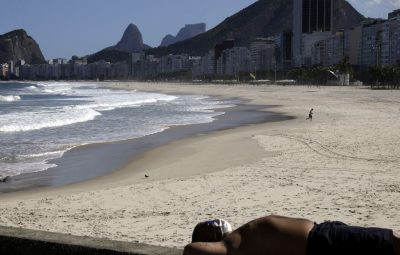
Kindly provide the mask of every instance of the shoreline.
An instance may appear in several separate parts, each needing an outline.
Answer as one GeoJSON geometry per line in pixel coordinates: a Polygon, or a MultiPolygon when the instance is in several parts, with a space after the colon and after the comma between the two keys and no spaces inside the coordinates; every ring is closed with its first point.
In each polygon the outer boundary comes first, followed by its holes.
{"type": "Polygon", "coordinates": [[[238,86],[193,85],[117,83],[111,85],[117,88],[127,88],[141,90],[200,94],[228,98],[241,97],[252,105],[272,105],[271,112],[296,117],[292,120],[243,126],[218,132],[190,137],[163,145],[147,152],[112,175],[76,185],[31,194],[27,193],[0,197],[0,225],[94,237],[172,247],[182,247],[189,242],[193,226],[200,221],[215,218],[223,218],[230,222],[234,228],[255,218],[271,214],[305,218],[318,222],[326,220],[339,220],[351,225],[384,227],[399,232],[400,188],[400,124],[399,91],[373,91],[358,87],[238,86]],[[135,184],[132,171],[139,168],[144,170],[151,169],[156,174],[135,184]],[[163,172],[173,173],[175,177],[152,179],[163,172]],[[313,122],[305,120],[311,107],[315,109],[313,122]]]}
{"type": "MultiPolygon", "coordinates": [[[[141,157],[141,155],[158,147],[184,139],[189,139],[195,136],[208,134],[247,125],[259,124],[266,122],[284,121],[292,117],[276,114],[266,111],[271,106],[251,105],[246,103],[245,100],[238,98],[223,99],[234,103],[233,107],[219,108],[212,109],[216,112],[223,112],[223,114],[216,116],[212,122],[204,123],[172,126],[162,131],[146,136],[119,141],[89,144],[77,146],[65,152],[61,158],[53,159],[48,162],[58,165],[43,171],[23,174],[9,177],[8,181],[0,184],[0,198],[6,196],[12,196],[22,194],[38,193],[55,189],[64,188],[69,189],[69,186],[82,186],[86,183],[97,182],[98,179],[106,179],[110,176],[115,176],[114,172],[119,172],[128,165],[132,166],[134,161],[141,157]]],[[[143,176],[148,174],[152,175],[152,171],[147,171],[138,169],[136,173],[130,173],[131,176],[135,176],[135,183],[144,181],[143,176]]],[[[158,172],[156,176],[161,176],[165,178],[177,177],[177,175],[165,174],[158,172]]],[[[178,94],[186,95],[189,93],[167,93],[171,95],[178,94]]],[[[151,180],[159,180],[161,177],[155,178],[152,176],[151,180]]],[[[213,96],[216,101],[222,98],[213,96]]],[[[192,172],[187,175],[196,174],[192,172]]],[[[197,173],[201,173],[200,169],[197,173]]]]}

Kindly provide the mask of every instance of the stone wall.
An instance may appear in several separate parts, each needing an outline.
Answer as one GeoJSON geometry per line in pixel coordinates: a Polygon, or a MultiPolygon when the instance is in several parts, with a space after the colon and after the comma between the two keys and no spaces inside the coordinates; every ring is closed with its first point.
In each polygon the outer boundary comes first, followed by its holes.
{"type": "Polygon", "coordinates": [[[168,255],[175,255],[182,254],[182,250],[143,244],[115,241],[104,239],[99,239],[87,237],[82,237],[63,234],[6,227],[0,227],[0,254],[15,255],[72,255],[76,254],[95,255],[168,255]]]}

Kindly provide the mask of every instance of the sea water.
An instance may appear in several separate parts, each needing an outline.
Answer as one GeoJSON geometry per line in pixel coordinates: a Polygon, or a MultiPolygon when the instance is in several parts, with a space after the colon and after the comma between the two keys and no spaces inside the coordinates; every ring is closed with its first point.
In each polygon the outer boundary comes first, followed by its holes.
{"type": "Polygon", "coordinates": [[[218,101],[206,96],[188,95],[172,95],[125,90],[113,90],[105,88],[101,88],[96,84],[72,82],[49,82],[47,83],[0,83],[0,177],[19,175],[18,174],[42,171],[55,166],[48,161],[60,157],[69,149],[86,144],[117,141],[141,137],[162,131],[172,126],[212,122],[217,115],[224,114],[214,109],[232,106],[228,101],[218,101]]]}

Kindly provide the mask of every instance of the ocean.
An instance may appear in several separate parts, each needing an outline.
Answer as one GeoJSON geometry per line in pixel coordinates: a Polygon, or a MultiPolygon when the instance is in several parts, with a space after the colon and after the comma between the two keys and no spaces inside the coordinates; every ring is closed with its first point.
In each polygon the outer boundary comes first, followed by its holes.
{"type": "Polygon", "coordinates": [[[96,83],[64,82],[47,82],[45,83],[0,83],[0,178],[28,173],[43,171],[56,166],[53,160],[62,157],[65,152],[77,146],[89,144],[111,142],[143,137],[152,134],[157,133],[176,125],[186,125],[212,122],[219,115],[224,112],[214,110],[232,106],[232,102],[226,101],[219,101],[206,96],[190,95],[173,95],[101,88],[96,83]]]}

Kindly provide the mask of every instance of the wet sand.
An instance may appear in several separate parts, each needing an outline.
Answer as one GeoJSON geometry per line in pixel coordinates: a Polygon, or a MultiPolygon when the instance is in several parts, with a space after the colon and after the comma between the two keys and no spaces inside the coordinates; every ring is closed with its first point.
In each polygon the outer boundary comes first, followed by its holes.
{"type": "MultiPolygon", "coordinates": [[[[263,111],[268,106],[248,105],[238,100],[230,99],[236,106],[215,110],[225,114],[217,116],[213,122],[209,123],[175,126],[161,132],[138,138],[115,142],[85,145],[77,147],[65,153],[61,158],[49,161],[57,166],[41,172],[29,173],[11,177],[5,182],[0,184],[0,194],[5,193],[23,191],[28,191],[40,188],[58,187],[81,182],[111,174],[137,158],[145,152],[165,144],[189,137],[233,128],[246,125],[285,120],[290,119],[289,116],[280,115],[269,112],[263,111]]],[[[141,181],[144,169],[136,169],[136,174],[141,173],[142,175],[137,181],[141,181]]],[[[163,177],[174,177],[169,174],[162,174],[163,177]]],[[[146,173],[151,175],[151,170],[146,173]]]]}

